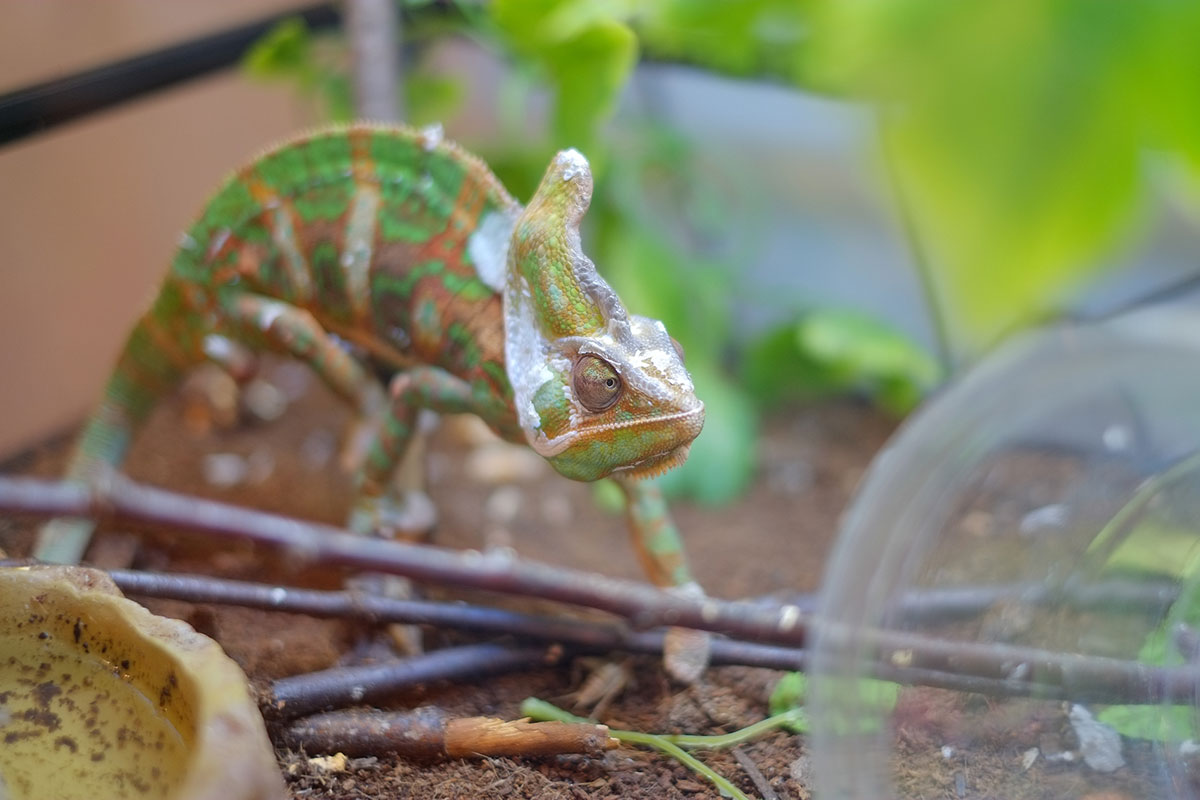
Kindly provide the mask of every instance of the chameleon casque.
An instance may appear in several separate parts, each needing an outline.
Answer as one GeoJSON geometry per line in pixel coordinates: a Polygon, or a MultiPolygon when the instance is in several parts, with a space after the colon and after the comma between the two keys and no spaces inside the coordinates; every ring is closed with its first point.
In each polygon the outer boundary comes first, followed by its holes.
{"type": "MultiPolygon", "coordinates": [[[[482,161],[443,139],[439,131],[359,124],[313,132],[270,150],[228,178],[183,237],[157,297],[133,329],[77,446],[67,477],[87,483],[120,466],[132,438],[157,401],[176,386],[189,369],[207,360],[234,369],[238,350],[273,350],[302,360],[356,410],[349,452],[356,452],[356,499],[348,521],[356,532],[394,535],[404,504],[391,479],[421,410],[475,413],[504,439],[528,444],[566,478],[588,481],[614,475],[625,491],[632,538],[647,573],[659,586],[694,586],[674,526],[654,485],[636,481],[682,463],[705,418],[679,348],[659,321],[629,313],[580,247],[579,225],[591,199],[592,178],[587,159],[572,149],[556,155],[529,204],[522,209],[482,161]]],[[[86,520],[54,520],[41,531],[34,555],[47,561],[76,562],[83,556],[93,528],[86,520]]]]}

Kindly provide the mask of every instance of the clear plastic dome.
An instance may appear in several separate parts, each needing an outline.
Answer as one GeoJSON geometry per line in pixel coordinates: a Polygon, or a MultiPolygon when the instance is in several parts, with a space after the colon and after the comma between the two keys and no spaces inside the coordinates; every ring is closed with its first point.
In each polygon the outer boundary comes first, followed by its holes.
{"type": "Polygon", "coordinates": [[[817,797],[874,800],[887,797],[1124,798],[1200,796],[1200,734],[1196,712],[1200,634],[1200,313],[1160,308],[1095,325],[1064,326],[1023,336],[988,357],[907,421],[871,468],[849,513],[827,572],[815,639],[810,700],[814,729],[812,760],[817,797]]]}

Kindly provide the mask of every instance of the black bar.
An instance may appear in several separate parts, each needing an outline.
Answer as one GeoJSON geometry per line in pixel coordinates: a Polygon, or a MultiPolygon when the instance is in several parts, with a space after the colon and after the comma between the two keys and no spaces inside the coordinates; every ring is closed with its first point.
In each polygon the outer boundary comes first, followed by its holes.
{"type": "Polygon", "coordinates": [[[237,62],[250,45],[284,19],[300,16],[312,30],[339,25],[340,16],[334,4],[322,3],[278,14],[244,25],[14,91],[0,96],[0,145],[12,142],[96,111],[106,109],[150,93],[229,66],[237,62]]]}

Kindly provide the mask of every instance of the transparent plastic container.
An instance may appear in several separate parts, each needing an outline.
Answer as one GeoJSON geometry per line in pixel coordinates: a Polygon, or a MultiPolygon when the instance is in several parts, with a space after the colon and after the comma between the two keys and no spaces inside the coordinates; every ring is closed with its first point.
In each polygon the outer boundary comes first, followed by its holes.
{"type": "Polygon", "coordinates": [[[823,586],[809,697],[814,729],[811,759],[817,798],[1169,798],[1200,797],[1200,751],[1196,709],[1200,635],[1200,312],[1166,307],[1092,325],[1063,326],[1022,336],[994,353],[911,416],[872,465],[847,516],[823,586]]]}

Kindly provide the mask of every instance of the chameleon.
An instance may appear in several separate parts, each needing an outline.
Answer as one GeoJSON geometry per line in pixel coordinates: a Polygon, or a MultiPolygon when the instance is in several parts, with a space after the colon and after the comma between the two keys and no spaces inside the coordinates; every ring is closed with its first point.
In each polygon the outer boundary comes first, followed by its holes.
{"type": "MultiPolygon", "coordinates": [[[[572,148],[554,156],[530,202],[522,208],[481,159],[442,137],[440,130],[359,123],[311,131],[267,151],[227,178],[183,235],[157,295],[130,332],[97,406],[86,421],[66,472],[68,480],[91,483],[119,467],[141,423],[194,366],[211,361],[236,373],[248,352],[279,352],[303,361],[355,411],[346,451],[352,455],[356,494],[346,524],[358,534],[403,535],[405,499],[391,478],[413,436],[419,410],[475,414],[504,439],[529,446],[563,476],[584,482],[613,476],[625,492],[628,525],[639,560],[654,584],[698,591],[666,504],[649,477],[683,462],[705,419],[679,345],[660,321],[630,313],[581,248],[580,225],[590,203],[594,182],[587,158],[572,148]]],[[[93,528],[87,520],[56,519],[40,530],[33,555],[45,561],[75,563],[84,556],[93,528]]]]}

